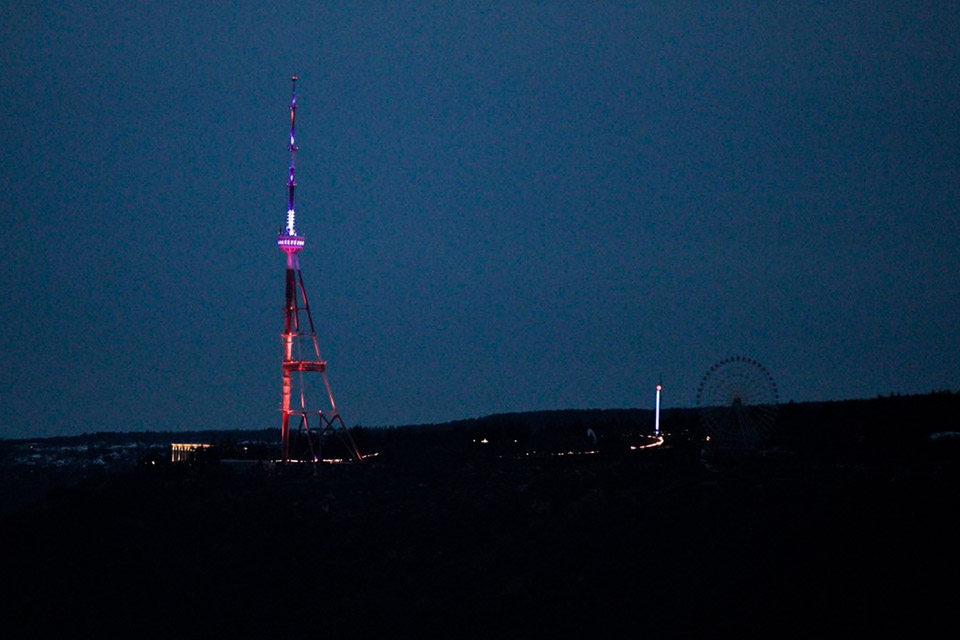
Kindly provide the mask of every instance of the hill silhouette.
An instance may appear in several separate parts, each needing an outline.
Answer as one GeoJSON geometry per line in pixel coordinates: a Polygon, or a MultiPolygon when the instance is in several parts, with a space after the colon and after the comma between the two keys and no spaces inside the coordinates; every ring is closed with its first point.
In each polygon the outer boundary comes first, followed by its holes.
{"type": "Polygon", "coordinates": [[[952,438],[930,436],[955,430],[959,395],[945,393],[854,401],[781,405],[775,437],[766,450],[708,466],[701,455],[703,433],[694,410],[669,410],[661,415],[668,444],[641,452],[622,445],[649,432],[653,415],[641,410],[535,412],[408,428],[355,430],[361,449],[381,454],[361,465],[323,466],[317,477],[304,468],[233,467],[223,463],[146,466],[90,476],[70,486],[60,485],[35,502],[12,510],[0,520],[6,558],[0,615],[14,635],[95,632],[101,636],[256,637],[376,636],[471,637],[622,636],[857,634],[884,629],[923,633],[950,619],[952,592],[941,586],[957,566],[955,510],[960,449],[952,438]],[[551,455],[588,442],[587,427],[597,433],[596,455],[551,455]]]}

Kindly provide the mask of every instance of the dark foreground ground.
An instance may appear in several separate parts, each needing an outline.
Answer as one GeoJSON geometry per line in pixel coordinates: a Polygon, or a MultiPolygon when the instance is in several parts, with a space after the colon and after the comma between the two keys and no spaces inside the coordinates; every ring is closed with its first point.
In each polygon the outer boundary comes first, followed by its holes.
{"type": "MultiPolygon", "coordinates": [[[[960,484],[960,446],[929,437],[934,420],[908,427],[876,417],[917,409],[848,406],[840,413],[847,430],[828,428],[840,409],[821,405],[789,409],[781,419],[790,434],[774,454],[702,464],[696,434],[677,434],[671,446],[653,450],[556,457],[500,458],[466,443],[467,431],[409,437],[370,464],[324,468],[321,475],[230,470],[226,465],[133,470],[89,478],[73,486],[56,488],[34,503],[6,514],[0,522],[3,564],[0,610],[5,637],[43,637],[61,630],[69,637],[249,637],[292,638],[347,637],[749,637],[860,636],[881,631],[928,635],[942,623],[955,627],[959,528],[954,521],[960,484]],[[810,420],[820,421],[801,431],[789,431],[810,420]]],[[[953,408],[956,396],[935,401],[953,408]]]]}

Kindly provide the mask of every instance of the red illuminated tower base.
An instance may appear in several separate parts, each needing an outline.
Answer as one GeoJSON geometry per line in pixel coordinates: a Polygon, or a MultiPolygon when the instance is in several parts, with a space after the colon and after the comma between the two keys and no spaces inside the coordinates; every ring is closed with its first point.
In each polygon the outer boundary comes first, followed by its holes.
{"type": "Polygon", "coordinates": [[[317,462],[321,460],[321,443],[324,437],[335,432],[339,434],[346,450],[346,456],[358,461],[362,459],[337,410],[326,375],[326,362],[321,359],[314,323],[298,262],[298,254],[305,245],[304,238],[296,234],[294,205],[295,141],[295,78],[290,110],[291,118],[290,147],[291,157],[289,170],[287,226],[278,236],[277,245],[286,254],[284,331],[281,335],[283,344],[281,421],[282,461],[306,460],[317,462]]]}

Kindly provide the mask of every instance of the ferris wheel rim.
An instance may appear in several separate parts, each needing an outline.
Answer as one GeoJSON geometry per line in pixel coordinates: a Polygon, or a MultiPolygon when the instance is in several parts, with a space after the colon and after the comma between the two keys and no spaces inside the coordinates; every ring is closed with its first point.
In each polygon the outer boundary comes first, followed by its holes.
{"type": "Polygon", "coordinates": [[[707,431],[708,441],[713,438],[712,446],[719,448],[751,449],[765,438],[778,413],[779,391],[772,375],[760,362],[747,356],[732,355],[715,362],[706,372],[698,385],[696,403],[700,410],[702,422],[707,431]]]}

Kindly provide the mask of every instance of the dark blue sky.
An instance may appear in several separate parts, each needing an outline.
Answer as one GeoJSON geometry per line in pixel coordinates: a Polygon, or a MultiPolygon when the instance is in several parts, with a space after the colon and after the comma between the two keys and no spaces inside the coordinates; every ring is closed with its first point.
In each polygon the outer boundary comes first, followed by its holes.
{"type": "Polygon", "coordinates": [[[700,378],[713,362],[733,353],[755,357],[777,378],[783,400],[837,399],[958,388],[960,376],[960,4],[953,2],[722,3],[717,9],[694,2],[363,2],[233,3],[218,9],[191,2],[59,2],[0,7],[0,217],[0,323],[0,436],[20,437],[102,430],[252,428],[278,425],[284,259],[274,242],[285,215],[289,76],[298,73],[298,229],[309,242],[300,257],[335,395],[347,424],[407,424],[534,409],[652,407],[654,381],[663,373],[665,406],[692,406],[700,378]]]}

